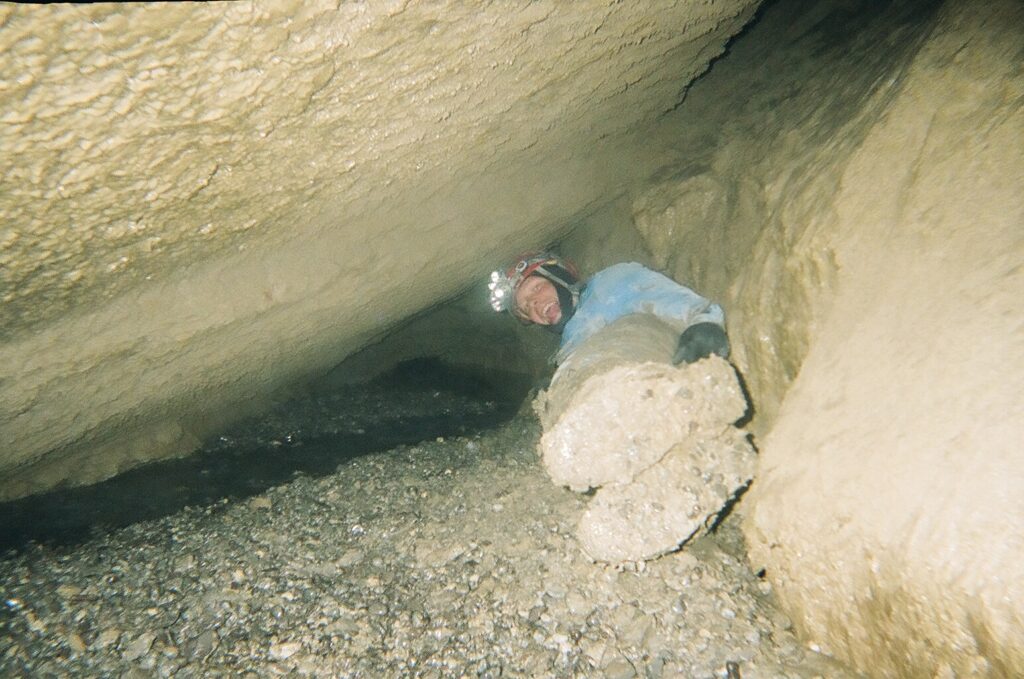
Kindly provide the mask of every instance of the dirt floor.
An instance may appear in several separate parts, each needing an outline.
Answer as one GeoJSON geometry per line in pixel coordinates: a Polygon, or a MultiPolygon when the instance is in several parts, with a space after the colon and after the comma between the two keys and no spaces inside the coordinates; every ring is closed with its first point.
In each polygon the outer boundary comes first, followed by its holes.
{"type": "MultiPolygon", "coordinates": [[[[750,570],[735,516],[684,550],[647,563],[615,568],[589,562],[577,543],[573,528],[589,497],[552,485],[536,458],[539,425],[526,408],[503,425],[356,456],[341,454],[330,472],[323,461],[263,491],[233,494],[111,530],[95,529],[75,541],[31,542],[10,550],[0,562],[0,676],[206,677],[210,676],[437,677],[844,677],[844,671],[796,640],[789,619],[775,607],[770,585],[750,570]]],[[[495,401],[473,401],[423,385],[390,385],[387,391],[353,392],[352,398],[321,398],[268,417],[218,445],[238,451],[258,440],[296,456],[302,437],[323,447],[329,430],[360,428],[359,418],[413,418],[458,409],[499,410],[495,401]]]]}

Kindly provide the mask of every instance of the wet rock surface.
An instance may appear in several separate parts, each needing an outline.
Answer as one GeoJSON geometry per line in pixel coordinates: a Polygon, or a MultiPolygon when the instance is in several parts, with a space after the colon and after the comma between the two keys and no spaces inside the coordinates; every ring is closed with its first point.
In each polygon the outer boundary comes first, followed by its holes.
{"type": "MultiPolygon", "coordinates": [[[[734,426],[748,408],[734,367],[716,356],[678,367],[663,361],[637,361],[630,356],[636,335],[655,348],[661,339],[665,355],[671,355],[677,339],[677,331],[656,320],[637,315],[626,317],[595,333],[558,369],[552,383],[553,398],[546,393],[537,397],[533,406],[545,428],[538,449],[552,482],[580,492],[597,487],[593,501],[581,518],[576,533],[586,553],[596,560],[615,563],[650,559],[673,550],[712,527],[725,509],[745,491],[753,477],[757,457],[746,433],[734,426]]],[[[646,353],[657,358],[656,349],[646,353]]]]}
{"type": "Polygon", "coordinates": [[[226,500],[130,526],[75,546],[33,546],[0,560],[4,597],[0,612],[0,676],[422,676],[787,677],[843,676],[842,671],[797,643],[788,619],[775,608],[770,586],[750,571],[741,534],[731,519],[686,549],[651,562],[614,568],[589,561],[573,534],[586,498],[551,484],[534,454],[540,427],[525,414],[489,433],[434,440],[342,462],[334,473],[318,478],[305,475],[244,500],[226,500]]]}
{"type": "MultiPolygon", "coordinates": [[[[544,464],[553,482],[579,491],[614,483],[627,483],[656,463],[681,444],[692,450],[737,429],[732,426],[745,412],[746,403],[734,369],[727,361],[715,356],[690,365],[675,366],[665,363],[623,363],[584,382],[560,417],[541,436],[540,449],[544,464]]],[[[703,466],[700,454],[693,452],[694,464],[703,466]]]]}
{"type": "Polygon", "coordinates": [[[616,483],[600,488],[581,519],[578,528],[578,537],[586,552],[595,559],[614,563],[652,558],[671,551],[709,530],[747,488],[753,473],[756,458],[752,447],[742,432],[730,427],[714,437],[706,437],[696,442],[689,440],[675,447],[662,459],[626,483],[616,483]]]}

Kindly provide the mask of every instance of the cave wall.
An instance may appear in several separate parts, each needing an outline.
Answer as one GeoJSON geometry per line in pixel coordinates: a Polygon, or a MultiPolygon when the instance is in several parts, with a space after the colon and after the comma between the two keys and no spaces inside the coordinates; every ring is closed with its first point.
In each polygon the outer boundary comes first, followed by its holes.
{"type": "Polygon", "coordinates": [[[755,567],[762,567],[804,638],[872,676],[1019,676],[1024,665],[1024,524],[1024,269],[1024,10],[1019,3],[793,3],[774,3],[707,76],[693,84],[678,112],[680,161],[664,170],[634,201],[634,220],[659,266],[725,303],[735,359],[754,395],[760,462],[753,487],[740,505],[755,567]]]}
{"type": "Polygon", "coordinates": [[[368,376],[376,365],[424,353],[537,368],[546,351],[519,327],[507,332],[482,301],[486,273],[523,249],[556,243],[590,272],[619,259],[645,260],[725,305],[736,363],[751,390],[760,458],[756,483],[740,505],[752,553],[805,638],[866,672],[884,676],[1014,676],[1024,664],[1022,568],[1024,335],[1022,327],[1024,24],[1020,3],[793,1],[772,3],[706,75],[689,84],[751,15],[749,3],[448,5],[195,4],[0,8],[3,194],[0,245],[0,413],[2,498],[69,482],[88,482],[156,457],[185,453],[202,438],[287,384],[368,376]],[[346,367],[338,361],[389,335],[346,367]]]}
{"type": "Polygon", "coordinates": [[[834,200],[834,249],[838,268],[831,308],[817,321],[805,361],[766,443],[749,526],[755,557],[763,560],[807,636],[820,639],[826,649],[878,674],[892,676],[1018,676],[1024,665],[1024,566],[1019,558],[1024,546],[1024,446],[1024,328],[1022,322],[1024,231],[1024,78],[1021,73],[1024,20],[1019,3],[945,5],[932,34],[908,68],[896,97],[844,167],[834,200]]]}
{"type": "Polygon", "coordinates": [[[451,298],[521,249],[556,239],[572,222],[641,180],[664,159],[636,133],[677,104],[685,88],[753,14],[752,0],[706,3],[345,3],[280,1],[265,3],[6,5],[0,8],[0,168],[5,180],[0,200],[0,498],[12,498],[63,483],[92,482],[148,460],[190,452],[203,437],[259,407],[268,393],[321,376],[345,357],[426,307],[451,298]]]}
{"type": "Polygon", "coordinates": [[[849,159],[901,91],[907,67],[929,35],[938,3],[796,2],[770,4],[752,30],[737,40],[710,74],[692,85],[677,113],[679,125],[662,141],[679,159],[665,166],[634,202],[634,221],[655,257],[655,265],[726,305],[737,363],[742,367],[758,411],[754,427],[764,434],[803,362],[814,328],[832,298],[838,266],[833,241],[836,228],[835,197],[849,159]]]}

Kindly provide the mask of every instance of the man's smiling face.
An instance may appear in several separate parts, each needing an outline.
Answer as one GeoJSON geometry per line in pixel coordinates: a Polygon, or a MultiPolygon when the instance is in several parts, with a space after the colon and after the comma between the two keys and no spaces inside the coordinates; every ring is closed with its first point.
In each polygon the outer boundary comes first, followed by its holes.
{"type": "Polygon", "coordinates": [[[519,285],[515,293],[515,315],[521,319],[540,325],[553,325],[559,322],[562,315],[557,292],[553,283],[544,277],[537,275],[531,275],[519,285]]]}

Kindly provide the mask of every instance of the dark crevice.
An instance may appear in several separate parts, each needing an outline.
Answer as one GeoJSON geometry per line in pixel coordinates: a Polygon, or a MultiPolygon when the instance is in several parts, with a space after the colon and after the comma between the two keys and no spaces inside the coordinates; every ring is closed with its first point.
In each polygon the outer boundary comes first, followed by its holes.
{"type": "Polygon", "coordinates": [[[87,486],[61,489],[1,504],[0,551],[19,550],[32,542],[54,545],[74,545],[111,530],[174,513],[187,506],[204,506],[247,498],[302,475],[321,478],[359,456],[442,437],[473,436],[504,423],[514,415],[530,389],[530,378],[504,375],[499,381],[428,358],[405,362],[368,384],[350,386],[343,390],[282,403],[271,411],[246,421],[207,442],[197,453],[178,459],[162,461],[136,468],[103,482],[87,486]]]}

